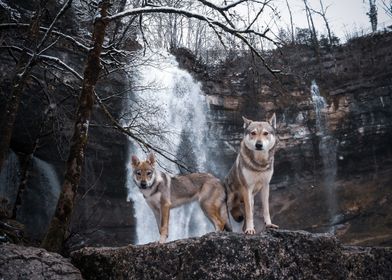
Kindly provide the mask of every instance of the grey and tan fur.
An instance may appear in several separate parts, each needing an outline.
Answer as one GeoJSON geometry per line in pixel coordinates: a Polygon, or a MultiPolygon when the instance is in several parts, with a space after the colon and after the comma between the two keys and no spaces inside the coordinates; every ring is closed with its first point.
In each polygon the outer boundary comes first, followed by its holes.
{"type": "Polygon", "coordinates": [[[226,195],[224,187],[219,180],[210,174],[204,173],[196,173],[172,176],[163,172],[156,170],[156,162],[154,154],[150,153],[145,161],[140,161],[136,155],[132,156],[133,178],[143,195],[147,203],[152,210],[156,219],[160,234],[160,243],[164,243],[168,237],[169,231],[168,227],[169,223],[170,209],[177,207],[190,202],[198,200],[202,209],[214,226],[216,231],[231,231],[226,204],[226,195]]]}
{"type": "Polygon", "coordinates": [[[260,193],[263,206],[263,216],[266,227],[273,228],[278,228],[277,225],[272,224],[269,209],[269,185],[273,172],[274,156],[277,140],[275,131],[276,127],[276,117],[275,114],[266,122],[260,121],[252,121],[243,117],[244,123],[245,134],[240,146],[240,150],[236,160],[225,179],[224,183],[228,193],[228,207],[231,214],[238,223],[244,219],[243,230],[246,234],[255,234],[254,219],[254,196],[258,193],[260,193]]]}

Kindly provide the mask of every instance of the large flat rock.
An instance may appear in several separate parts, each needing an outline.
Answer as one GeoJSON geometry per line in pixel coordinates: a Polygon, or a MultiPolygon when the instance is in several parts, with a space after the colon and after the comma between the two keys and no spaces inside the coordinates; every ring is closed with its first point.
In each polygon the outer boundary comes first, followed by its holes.
{"type": "Polygon", "coordinates": [[[291,231],[275,230],[264,232],[260,235],[248,236],[237,233],[212,233],[201,237],[171,242],[163,245],[153,244],[115,248],[85,248],[71,254],[71,258],[74,265],[79,268],[86,279],[390,279],[392,272],[392,248],[377,248],[343,247],[336,238],[325,234],[312,234],[302,231],[291,231]]]}
{"type": "Polygon", "coordinates": [[[31,247],[25,247],[12,244],[0,244],[0,279],[9,280],[45,280],[49,279],[54,280],[78,280],[83,279],[78,269],[77,269],[71,264],[69,260],[56,253],[50,253],[43,249],[31,247]]]}

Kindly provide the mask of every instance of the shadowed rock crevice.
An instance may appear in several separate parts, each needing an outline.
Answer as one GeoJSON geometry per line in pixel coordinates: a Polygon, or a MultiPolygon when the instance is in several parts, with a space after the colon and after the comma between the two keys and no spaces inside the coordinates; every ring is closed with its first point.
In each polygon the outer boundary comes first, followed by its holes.
{"type": "Polygon", "coordinates": [[[264,232],[260,235],[251,236],[235,233],[227,233],[221,234],[211,233],[199,238],[193,238],[171,242],[163,245],[153,244],[115,248],[85,248],[71,254],[72,263],[81,270],[83,277],[87,279],[387,279],[392,273],[392,248],[375,248],[345,247],[334,237],[324,234],[312,234],[301,231],[286,231],[280,230],[264,232]]]}

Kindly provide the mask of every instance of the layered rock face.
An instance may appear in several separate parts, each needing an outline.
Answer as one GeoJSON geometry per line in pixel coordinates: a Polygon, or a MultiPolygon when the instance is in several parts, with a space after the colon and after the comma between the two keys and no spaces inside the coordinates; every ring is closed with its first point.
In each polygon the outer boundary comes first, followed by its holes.
{"type": "Polygon", "coordinates": [[[321,234],[311,234],[304,232],[274,231],[267,231],[261,235],[249,236],[233,233],[211,233],[199,238],[175,241],[163,245],[153,244],[142,246],[130,246],[119,248],[85,248],[71,254],[72,263],[81,270],[84,279],[388,279],[392,272],[392,252],[390,248],[376,248],[344,247],[332,236],[321,234]]]}
{"type": "MultiPolygon", "coordinates": [[[[211,170],[223,179],[235,159],[243,131],[241,115],[254,120],[266,120],[273,112],[277,113],[279,145],[276,153],[275,172],[272,180],[271,207],[274,222],[287,229],[305,229],[316,232],[335,232],[345,243],[383,245],[392,244],[391,215],[391,197],[390,184],[392,177],[392,74],[391,32],[363,38],[359,38],[331,50],[320,49],[318,53],[305,46],[286,47],[281,50],[282,54],[272,52],[266,55],[267,61],[273,69],[282,69],[282,74],[275,77],[268,73],[258,60],[245,55],[235,56],[215,66],[198,61],[188,52],[182,49],[175,51],[180,65],[193,73],[196,78],[202,82],[206,98],[210,105],[209,120],[209,130],[214,140],[207,144],[210,154],[211,170]],[[316,108],[314,99],[316,92],[325,102],[324,107],[316,108]]],[[[259,218],[258,229],[262,229],[261,204],[256,198],[256,212],[259,218]]]]}

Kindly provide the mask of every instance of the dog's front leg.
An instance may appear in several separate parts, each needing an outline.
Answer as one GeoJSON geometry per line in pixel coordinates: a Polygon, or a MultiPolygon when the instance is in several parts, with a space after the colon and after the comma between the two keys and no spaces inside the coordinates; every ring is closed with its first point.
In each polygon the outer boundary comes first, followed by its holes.
{"type": "Polygon", "coordinates": [[[159,243],[165,243],[168,236],[168,229],[169,221],[170,209],[171,203],[167,201],[161,201],[161,211],[160,230],[160,238],[159,243]]]}
{"type": "Polygon", "coordinates": [[[269,207],[269,185],[268,183],[265,187],[264,185],[261,191],[261,198],[263,209],[263,215],[266,228],[279,228],[277,225],[273,224],[272,224],[270,216],[269,207]]]}
{"type": "Polygon", "coordinates": [[[256,233],[254,225],[253,216],[254,210],[254,198],[252,192],[246,188],[243,188],[242,194],[244,203],[245,217],[245,221],[243,231],[244,229],[245,234],[249,234],[252,235],[256,233]]]}

